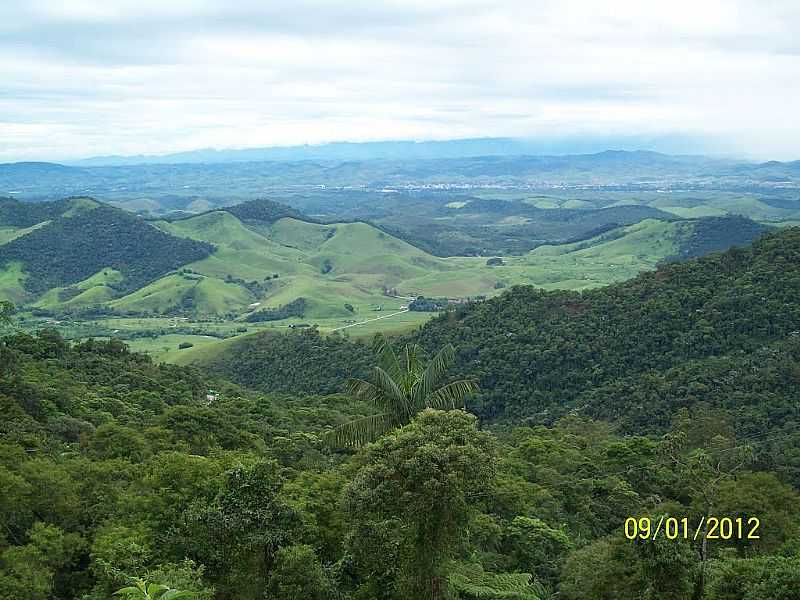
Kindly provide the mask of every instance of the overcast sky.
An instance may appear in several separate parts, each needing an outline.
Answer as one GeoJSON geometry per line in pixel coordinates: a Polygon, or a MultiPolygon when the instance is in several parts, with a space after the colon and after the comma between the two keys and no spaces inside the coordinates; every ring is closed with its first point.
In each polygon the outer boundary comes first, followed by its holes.
{"type": "Polygon", "coordinates": [[[676,136],[697,141],[697,149],[784,160],[800,158],[800,0],[632,0],[628,1],[504,0],[340,0],[273,2],[266,0],[1,0],[0,13],[0,161],[64,159],[107,154],[163,153],[209,147],[236,148],[346,140],[435,139],[474,137],[676,136]]]}

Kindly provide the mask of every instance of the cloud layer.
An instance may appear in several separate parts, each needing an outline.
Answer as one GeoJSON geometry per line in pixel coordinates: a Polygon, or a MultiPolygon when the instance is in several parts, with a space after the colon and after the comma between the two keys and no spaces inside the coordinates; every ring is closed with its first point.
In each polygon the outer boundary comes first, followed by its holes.
{"type": "Polygon", "coordinates": [[[164,153],[206,147],[246,147],[353,140],[478,137],[681,136],[698,141],[698,149],[770,158],[800,158],[800,4],[795,0],[673,0],[669,3],[642,1],[471,0],[336,2],[325,0],[268,1],[164,0],[5,0],[0,13],[0,161],[39,159],[60,160],[100,154],[164,153]]]}

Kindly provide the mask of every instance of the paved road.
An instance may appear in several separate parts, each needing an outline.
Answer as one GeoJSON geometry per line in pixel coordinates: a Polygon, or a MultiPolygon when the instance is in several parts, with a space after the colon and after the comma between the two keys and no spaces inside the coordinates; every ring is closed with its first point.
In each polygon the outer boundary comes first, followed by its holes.
{"type": "Polygon", "coordinates": [[[361,325],[379,320],[391,317],[408,312],[409,312],[409,309],[404,309],[397,312],[385,315],[379,317],[356,323],[351,324],[337,328],[331,330],[331,332],[342,330],[344,329],[361,325]]]}

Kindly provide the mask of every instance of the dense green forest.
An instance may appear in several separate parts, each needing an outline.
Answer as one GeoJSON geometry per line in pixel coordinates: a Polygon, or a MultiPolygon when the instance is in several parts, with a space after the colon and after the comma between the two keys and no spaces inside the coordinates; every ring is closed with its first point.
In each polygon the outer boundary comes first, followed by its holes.
{"type": "Polygon", "coordinates": [[[310,329],[242,337],[208,369],[157,364],[115,340],[67,342],[50,328],[33,335],[8,330],[9,304],[0,313],[6,331],[0,346],[0,600],[107,600],[116,590],[141,580],[191,592],[203,600],[471,600],[494,599],[541,600],[794,600],[800,583],[800,304],[800,229],[788,229],[765,236],[751,246],[659,268],[626,283],[577,294],[515,287],[495,299],[458,306],[408,336],[380,346],[310,329]],[[755,533],[706,538],[710,516],[759,522],[755,533]],[[644,535],[669,517],[686,524],[685,535],[644,535]],[[393,345],[409,369],[381,367],[393,345]],[[475,381],[480,387],[461,410],[455,390],[471,391],[475,381]],[[342,444],[341,431],[357,432],[359,443],[342,444]],[[410,343],[440,354],[431,361],[410,343]],[[445,394],[428,382],[442,376],[445,394]]]}
{"type": "Polygon", "coordinates": [[[451,341],[459,350],[459,372],[479,376],[484,391],[475,406],[479,413],[490,418],[535,418],[545,422],[581,405],[581,396],[591,389],[624,378],[663,371],[687,362],[757,352],[800,331],[800,229],[792,228],[764,236],[751,246],[676,264],[670,264],[623,283],[581,293],[560,291],[548,292],[528,287],[516,287],[499,297],[460,308],[427,324],[417,335],[424,345],[437,346],[451,341]]]}
{"type": "Polygon", "coordinates": [[[306,216],[301,212],[284,204],[265,199],[259,199],[241,203],[233,206],[227,207],[225,210],[243,221],[257,221],[271,223],[283,218],[294,218],[306,221],[313,222],[313,220],[306,216]]]}
{"type": "MultiPolygon", "coordinates": [[[[431,321],[411,337],[431,349],[451,342],[458,350],[454,375],[478,377],[482,391],[469,402],[470,409],[489,422],[551,424],[571,413],[610,421],[625,434],[664,433],[680,410],[701,407],[726,410],[728,422],[738,435],[779,435],[759,446],[758,460],[800,484],[800,460],[794,451],[800,436],[800,297],[800,228],[771,233],[750,246],[678,264],[668,264],[628,282],[582,293],[516,287],[496,298],[459,307],[431,321]]],[[[363,345],[337,340],[335,359],[328,364],[307,359],[307,345],[267,336],[255,336],[234,345],[215,367],[235,381],[266,391],[285,391],[300,380],[305,391],[329,392],[332,381],[342,385],[353,370],[342,370],[340,364],[364,369],[363,345]]]]}
{"type": "Polygon", "coordinates": [[[689,237],[684,246],[682,255],[675,258],[687,258],[703,256],[707,254],[734,246],[743,246],[756,239],[768,230],[766,226],[740,215],[730,215],[722,217],[708,217],[696,220],[689,237]]]}
{"type": "Polygon", "coordinates": [[[800,496],[781,473],[765,472],[752,462],[752,449],[729,428],[725,411],[699,407],[679,411],[663,437],[619,436],[607,424],[574,415],[550,425],[486,432],[468,412],[424,410],[412,422],[358,451],[345,451],[326,443],[326,431],[370,410],[343,395],[302,397],[254,393],[183,367],[156,365],[116,341],[69,344],[47,329],[35,337],[19,334],[3,337],[0,395],[4,417],[0,432],[0,599],[104,599],[137,578],[195,592],[204,599],[509,599],[791,599],[800,584],[800,496]],[[691,540],[627,541],[622,530],[627,517],[676,515],[693,521],[711,513],[760,519],[763,524],[759,540],[695,542],[691,540]]]}
{"type": "Polygon", "coordinates": [[[23,261],[27,276],[24,283],[27,290],[33,293],[40,293],[54,287],[68,286],[79,282],[109,267],[123,274],[122,282],[116,284],[121,292],[136,289],[163,275],[184,265],[208,256],[214,248],[211,244],[169,235],[130,213],[105,205],[99,205],[73,214],[66,213],[55,218],[48,224],[0,246],[0,265],[13,261],[23,261]]]}
{"type": "MultiPolygon", "coordinates": [[[[452,342],[458,350],[457,373],[479,377],[483,391],[471,406],[486,418],[532,418],[545,423],[584,403],[578,400],[589,390],[618,381],[660,373],[689,361],[742,360],[755,353],[769,353],[770,343],[787,349],[800,327],[800,229],[792,228],[769,234],[749,247],[738,248],[681,263],[667,264],[627,282],[585,292],[545,291],[528,286],[516,286],[497,298],[461,305],[425,325],[412,336],[430,348],[452,342]]],[[[287,363],[303,372],[307,347],[270,335],[247,337],[221,361],[239,364],[239,374],[226,371],[234,380],[266,391],[283,390],[287,363]],[[258,380],[256,364],[271,370],[271,360],[280,360],[277,377],[258,380]]],[[[319,374],[303,377],[312,390],[334,379],[343,382],[336,366],[326,371],[324,365],[319,374]]],[[[354,365],[364,364],[359,344],[351,343],[354,365]]]]}
{"type": "Polygon", "coordinates": [[[4,226],[29,227],[61,216],[79,203],[78,199],[70,198],[49,202],[23,202],[10,198],[0,198],[0,221],[4,226]]]}
{"type": "Polygon", "coordinates": [[[286,334],[266,332],[244,337],[226,351],[215,358],[210,368],[224,377],[252,388],[272,392],[304,394],[331,394],[340,391],[348,378],[365,376],[374,358],[367,345],[336,334],[325,336],[313,328],[304,328],[286,334]]]}

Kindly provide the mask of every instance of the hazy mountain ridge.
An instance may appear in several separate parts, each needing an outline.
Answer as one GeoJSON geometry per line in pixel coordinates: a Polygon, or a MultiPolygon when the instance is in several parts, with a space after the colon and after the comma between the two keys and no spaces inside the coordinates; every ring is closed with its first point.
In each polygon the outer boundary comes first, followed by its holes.
{"type": "Polygon", "coordinates": [[[800,185],[800,175],[797,164],[772,162],[756,164],[697,156],[675,156],[643,151],[606,151],[593,154],[558,156],[508,155],[422,159],[403,158],[358,160],[319,159],[296,161],[260,161],[217,163],[145,164],[122,166],[66,166],[53,163],[9,163],[0,165],[0,192],[23,198],[40,199],[72,195],[90,195],[109,200],[130,200],[145,197],[156,198],[174,195],[185,198],[203,198],[218,201],[225,198],[251,199],[267,191],[312,189],[319,186],[380,188],[387,186],[490,186],[494,185],[541,186],[581,185],[600,186],[635,186],[645,189],[676,185],[706,187],[710,185],[728,189],[761,186],[769,189],[782,182],[791,187],[800,185]]]}
{"type": "Polygon", "coordinates": [[[235,149],[203,149],[158,155],[123,156],[119,155],[93,157],[66,163],[78,166],[116,166],[140,164],[160,164],[319,160],[342,161],[432,159],[498,156],[541,155],[569,155],[598,153],[608,148],[623,147],[632,152],[642,152],[631,148],[654,147],[670,148],[667,152],[677,153],[675,149],[693,147],[689,144],[664,143],[665,140],[647,140],[643,138],[630,138],[604,139],[598,138],[562,139],[475,138],[416,141],[406,140],[396,140],[365,142],[334,142],[310,145],[287,146],[235,149]]]}

